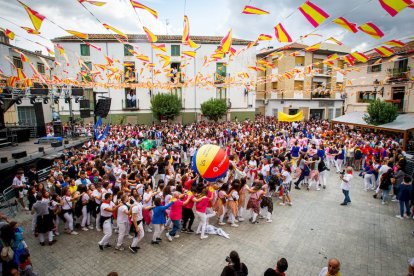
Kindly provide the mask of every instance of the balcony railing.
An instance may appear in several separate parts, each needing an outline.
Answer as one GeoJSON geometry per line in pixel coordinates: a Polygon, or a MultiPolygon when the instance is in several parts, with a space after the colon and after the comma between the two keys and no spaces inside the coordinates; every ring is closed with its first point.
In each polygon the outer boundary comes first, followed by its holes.
{"type": "Polygon", "coordinates": [[[312,100],[314,98],[331,98],[331,93],[328,89],[327,91],[312,91],[311,96],[312,100]]]}
{"type": "Polygon", "coordinates": [[[130,100],[127,99],[123,100],[122,101],[122,110],[127,111],[134,111],[139,110],[139,101],[138,99],[134,100],[130,100]]]}
{"type": "Polygon", "coordinates": [[[389,77],[388,82],[403,81],[409,81],[410,67],[406,66],[408,67],[404,67],[392,68],[387,70],[388,76],[389,77]]]}

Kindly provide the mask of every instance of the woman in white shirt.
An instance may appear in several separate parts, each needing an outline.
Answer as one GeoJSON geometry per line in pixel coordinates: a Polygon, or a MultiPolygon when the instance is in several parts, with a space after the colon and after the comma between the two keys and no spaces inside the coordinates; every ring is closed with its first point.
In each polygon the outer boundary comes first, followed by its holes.
{"type": "Polygon", "coordinates": [[[79,193],[74,193],[73,197],[71,197],[70,190],[66,187],[65,187],[62,192],[63,195],[61,199],[61,203],[60,204],[62,205],[61,216],[65,222],[65,229],[66,233],[74,235],[75,235],[79,234],[74,230],[73,219],[73,212],[72,205],[73,207],[73,202],[76,202],[79,198],[80,197],[79,193]]]}
{"type": "Polygon", "coordinates": [[[90,212],[88,209],[88,205],[90,198],[86,185],[81,184],[81,185],[78,186],[78,191],[79,191],[82,203],[82,214],[81,227],[83,231],[88,231],[87,225],[88,226],[90,226],[90,212]]]}

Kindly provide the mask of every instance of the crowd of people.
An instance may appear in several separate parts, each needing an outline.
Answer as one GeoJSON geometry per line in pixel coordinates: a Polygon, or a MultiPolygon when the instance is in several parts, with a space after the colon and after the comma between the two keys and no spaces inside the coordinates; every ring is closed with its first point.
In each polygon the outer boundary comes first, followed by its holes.
{"type": "MultiPolygon", "coordinates": [[[[334,170],[340,178],[344,200],[341,205],[351,204],[350,191],[352,178],[363,177],[365,191],[375,191],[374,198],[382,198],[382,203],[387,204],[392,200],[400,201],[400,213],[397,218],[411,217],[414,200],[411,177],[406,168],[407,160],[401,145],[401,137],[378,133],[363,132],[337,124],[332,130],[328,121],[315,121],[283,123],[271,118],[260,117],[253,122],[204,122],[184,126],[179,124],[143,126],[113,125],[106,139],[89,141],[79,148],[65,149],[61,158],[55,159],[47,180],[40,182],[35,166],[26,171],[18,170],[12,184],[19,204],[33,214],[31,232],[38,237],[41,246],[52,245],[56,242],[55,237],[65,233],[76,236],[81,231],[102,231],[102,237],[97,246],[102,251],[109,250],[113,231],[118,235],[113,249],[122,251],[126,249],[135,255],[145,234],[152,236],[151,244],[158,247],[164,236],[171,242],[180,237],[181,233],[200,235],[200,239],[208,238],[207,229],[209,225],[237,227],[244,221],[255,224],[261,220],[271,224],[274,205],[280,197],[279,206],[293,206],[292,188],[319,191],[331,187],[327,180],[327,171],[334,170]],[[204,144],[216,144],[225,149],[230,161],[229,169],[225,177],[215,182],[205,181],[191,169],[191,161],[197,149],[204,144]],[[126,236],[132,236],[132,242],[126,246],[126,236]]],[[[2,238],[3,247],[16,243],[19,226],[6,224],[17,233],[11,241],[2,238]]],[[[9,262],[19,267],[23,261],[15,258],[9,262]]],[[[93,133],[92,127],[82,127],[85,133],[93,133]]],[[[28,254],[28,250],[22,250],[22,254],[28,254]]]]}

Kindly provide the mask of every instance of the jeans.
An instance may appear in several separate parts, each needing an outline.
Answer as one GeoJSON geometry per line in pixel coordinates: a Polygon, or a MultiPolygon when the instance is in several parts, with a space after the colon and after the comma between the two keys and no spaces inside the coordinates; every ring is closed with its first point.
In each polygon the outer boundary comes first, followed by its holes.
{"type": "Polygon", "coordinates": [[[382,190],[382,202],[384,202],[384,203],[388,201],[390,190],[382,190]]]}
{"type": "Polygon", "coordinates": [[[409,204],[409,200],[405,200],[405,201],[400,200],[399,202],[400,206],[400,213],[401,217],[404,217],[404,204],[405,206],[407,215],[410,216],[411,216],[410,208],[409,204]]]}
{"type": "Polygon", "coordinates": [[[195,219],[194,213],[192,209],[183,207],[182,209],[183,215],[183,228],[186,229],[191,230],[193,222],[194,222],[194,217],[195,219]],[[187,224],[188,221],[188,226],[187,224]]]}
{"type": "Polygon", "coordinates": [[[170,236],[174,237],[177,234],[175,233],[181,229],[181,220],[172,220],[173,226],[172,230],[169,233],[170,236]]]}
{"type": "Polygon", "coordinates": [[[344,203],[350,203],[351,201],[350,197],[349,196],[349,190],[346,190],[342,189],[342,191],[344,195],[345,199],[344,197],[344,203]]]}

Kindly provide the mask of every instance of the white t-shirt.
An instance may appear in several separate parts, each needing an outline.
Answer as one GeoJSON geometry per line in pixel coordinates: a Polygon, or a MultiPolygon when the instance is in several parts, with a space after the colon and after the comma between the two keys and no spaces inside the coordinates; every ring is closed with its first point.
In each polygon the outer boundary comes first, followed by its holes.
{"type": "Polygon", "coordinates": [[[261,170],[262,175],[265,177],[269,174],[267,173],[270,172],[270,166],[271,165],[267,164],[263,166],[261,170]]]}
{"type": "Polygon", "coordinates": [[[128,207],[124,204],[120,206],[117,211],[117,222],[120,223],[128,222],[128,215],[124,213],[126,212],[124,211],[128,212],[128,207]]]}
{"type": "Polygon", "coordinates": [[[344,180],[341,181],[341,189],[350,191],[350,181],[351,181],[353,177],[352,174],[345,173],[345,175],[343,177],[344,180]]]}
{"type": "Polygon", "coordinates": [[[96,204],[101,204],[101,200],[96,199],[99,197],[101,198],[102,197],[102,193],[100,193],[96,188],[92,193],[92,195],[95,199],[96,204]]]}
{"type": "Polygon", "coordinates": [[[287,184],[291,182],[292,180],[292,178],[289,172],[284,170],[282,171],[282,175],[283,175],[285,179],[283,181],[284,184],[287,184]]]}
{"type": "MultiPolygon", "coordinates": [[[[91,181],[87,178],[85,178],[84,181],[86,186],[89,187],[90,184],[91,186],[91,181]]],[[[78,178],[75,182],[75,185],[78,186],[82,184],[82,181],[80,177],[79,180],[78,178]]]]}
{"type": "Polygon", "coordinates": [[[324,267],[324,269],[323,267],[319,274],[319,276],[326,276],[328,272],[328,267],[324,267]]]}
{"type": "Polygon", "coordinates": [[[150,193],[144,193],[143,198],[143,207],[152,206],[152,194],[150,193]],[[149,198],[151,199],[147,202],[146,201],[146,200],[150,199],[149,198]]]}
{"type": "Polygon", "coordinates": [[[85,202],[89,201],[89,197],[90,198],[88,194],[86,193],[84,193],[82,197],[82,201],[85,202]]]}
{"type": "Polygon", "coordinates": [[[136,218],[137,222],[143,219],[142,211],[142,207],[143,209],[142,203],[137,203],[137,204],[133,206],[131,212],[132,212],[132,216],[136,216],[136,218]]]}
{"type": "Polygon", "coordinates": [[[65,210],[70,210],[72,208],[72,204],[71,197],[69,196],[63,196],[63,204],[62,209],[65,210]]]}
{"type": "Polygon", "coordinates": [[[112,216],[112,212],[109,212],[104,209],[108,208],[112,209],[115,205],[112,201],[108,203],[102,203],[100,211],[101,212],[101,216],[107,217],[111,217],[112,216]]]}

